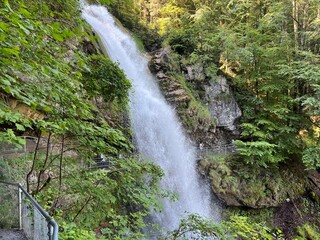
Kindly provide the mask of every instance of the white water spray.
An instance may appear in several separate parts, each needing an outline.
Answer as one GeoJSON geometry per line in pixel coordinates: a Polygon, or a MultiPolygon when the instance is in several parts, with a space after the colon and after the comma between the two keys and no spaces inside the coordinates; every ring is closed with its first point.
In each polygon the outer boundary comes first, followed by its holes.
{"type": "Polygon", "coordinates": [[[206,184],[200,183],[196,168],[196,160],[195,149],[184,135],[182,127],[178,120],[172,107],[168,105],[161,93],[155,79],[150,72],[147,65],[147,60],[139,51],[131,36],[122,28],[118,27],[110,13],[102,6],[84,6],[83,12],[83,16],[93,29],[100,37],[111,59],[118,62],[128,77],[132,82],[133,90],[130,95],[131,123],[135,137],[138,150],[143,155],[151,159],[164,170],[165,176],[162,182],[163,187],[178,194],[178,201],[173,203],[168,200],[163,200],[164,208],[163,212],[154,214],[153,219],[164,230],[172,229],[177,227],[181,218],[186,212],[191,213],[197,213],[202,216],[214,218],[217,223],[220,218],[219,205],[212,200],[209,188],[206,184]]]}

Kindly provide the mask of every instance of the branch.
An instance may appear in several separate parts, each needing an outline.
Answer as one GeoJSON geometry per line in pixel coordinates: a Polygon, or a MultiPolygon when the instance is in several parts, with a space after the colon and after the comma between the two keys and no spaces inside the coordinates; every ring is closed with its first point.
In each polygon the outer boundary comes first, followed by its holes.
{"type": "Polygon", "coordinates": [[[64,141],[65,139],[63,134],[62,138],[61,149],[60,157],[59,168],[59,193],[61,193],[62,181],[62,169],[63,155],[64,145],[64,141]]]}
{"type": "Polygon", "coordinates": [[[91,194],[88,199],[87,199],[85,203],[77,213],[73,219],[72,221],[74,222],[75,220],[86,206],[89,202],[90,201],[94,198],[91,194]]]}
{"type": "Polygon", "coordinates": [[[297,23],[298,23],[299,27],[301,27],[301,25],[299,21],[294,17],[291,15],[287,15],[290,17],[297,23]]]}
{"type": "Polygon", "coordinates": [[[308,119],[309,121],[318,128],[320,128],[320,125],[314,122],[309,118],[308,119]]]}
{"type": "Polygon", "coordinates": [[[26,177],[27,187],[27,192],[30,192],[30,187],[29,178],[33,171],[35,166],[35,162],[37,157],[37,153],[39,148],[39,146],[41,135],[41,130],[38,135],[37,143],[36,146],[35,150],[32,164],[31,168],[26,177]]]}
{"type": "MultiPolygon", "coordinates": [[[[37,187],[35,193],[38,193],[39,191],[40,184],[40,180],[42,175],[45,171],[46,166],[49,158],[49,152],[50,142],[52,134],[51,132],[50,132],[48,137],[46,151],[46,155],[45,160],[43,164],[42,169],[41,168],[38,176],[38,182],[37,187]]],[[[40,188],[43,189],[43,188],[44,187],[40,188]]]]}

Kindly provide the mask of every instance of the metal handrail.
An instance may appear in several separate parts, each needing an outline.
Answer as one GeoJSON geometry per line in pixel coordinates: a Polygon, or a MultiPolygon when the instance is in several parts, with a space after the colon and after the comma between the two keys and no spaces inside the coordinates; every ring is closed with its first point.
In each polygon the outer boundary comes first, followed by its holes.
{"type": "Polygon", "coordinates": [[[197,152],[198,152],[198,155],[218,154],[220,153],[229,154],[233,153],[237,153],[238,151],[237,147],[233,144],[222,144],[220,145],[216,145],[210,148],[206,147],[199,148],[197,152]]]}
{"type": "Polygon", "coordinates": [[[20,228],[22,228],[21,211],[21,201],[22,197],[21,196],[21,192],[25,193],[24,194],[29,200],[32,204],[42,215],[45,218],[48,225],[48,234],[49,240],[58,240],[58,225],[53,218],[49,216],[49,215],[36,201],[19,183],[17,183],[6,181],[0,180],[0,183],[4,184],[18,187],[19,193],[19,218],[20,228]]]}

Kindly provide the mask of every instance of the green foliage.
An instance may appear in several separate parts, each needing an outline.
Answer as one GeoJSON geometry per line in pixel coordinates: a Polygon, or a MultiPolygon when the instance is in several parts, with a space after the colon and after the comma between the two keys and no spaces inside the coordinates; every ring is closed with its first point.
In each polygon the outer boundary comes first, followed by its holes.
{"type": "Polygon", "coordinates": [[[256,223],[258,224],[265,223],[265,227],[266,225],[269,229],[273,229],[277,227],[273,225],[275,224],[269,220],[273,218],[274,218],[274,214],[277,211],[273,208],[267,208],[255,209],[253,208],[249,209],[245,209],[241,207],[233,207],[226,209],[223,213],[222,219],[230,219],[230,217],[235,216],[240,216],[245,217],[252,223],[256,223]]]}
{"type": "MultiPolygon", "coordinates": [[[[319,128],[319,93],[319,47],[316,41],[318,37],[317,31],[319,27],[318,0],[312,0],[307,3],[300,1],[294,1],[297,5],[294,10],[291,1],[211,1],[167,0],[159,2],[155,0],[141,1],[118,3],[114,2],[122,11],[139,17],[139,21],[150,29],[154,29],[165,38],[165,44],[171,45],[172,49],[183,56],[179,61],[181,70],[185,70],[185,65],[200,63],[204,66],[207,77],[214,77],[218,72],[222,72],[230,77],[230,81],[237,93],[237,100],[241,105],[243,112],[242,122],[241,153],[245,161],[265,166],[285,161],[293,157],[297,159],[301,158],[304,145],[297,133],[302,129],[309,131],[319,128]],[[122,6],[129,6],[133,7],[126,11],[122,6]],[[293,25],[298,24],[297,30],[293,25]],[[132,10],[136,8],[140,11],[132,10]]],[[[319,137],[313,135],[314,142],[319,137]]],[[[196,86],[203,83],[192,83],[196,86]]]]}
{"type": "Polygon", "coordinates": [[[275,239],[285,239],[280,236],[275,236],[270,229],[266,227],[264,223],[252,223],[248,218],[248,217],[239,216],[235,215],[230,218],[230,221],[226,222],[225,225],[227,228],[237,240],[239,238],[244,240],[249,239],[247,240],[256,239],[266,239],[270,240],[275,239]]]}
{"type": "Polygon", "coordinates": [[[0,53],[0,90],[2,98],[0,112],[0,141],[12,144],[20,145],[25,143],[17,136],[25,134],[41,137],[40,149],[25,159],[22,166],[18,160],[1,161],[1,178],[20,181],[26,173],[27,188],[36,198],[57,220],[64,230],[61,239],[96,239],[92,230],[98,227],[100,222],[107,222],[106,226],[101,229],[101,233],[109,239],[140,239],[144,237],[142,230],[147,224],[144,219],[149,213],[151,207],[158,211],[161,207],[158,198],[168,196],[158,185],[159,180],[163,174],[160,168],[150,163],[130,158],[115,159],[119,153],[130,152],[131,146],[123,133],[109,118],[119,108],[124,109],[128,101],[128,92],[131,85],[118,65],[101,56],[86,56],[79,46],[82,36],[87,35],[83,31],[86,27],[81,20],[77,6],[77,1],[30,1],[16,0],[1,6],[0,13],[1,22],[0,27],[1,34],[0,53]],[[108,170],[99,170],[95,171],[84,168],[93,156],[103,152],[112,162],[108,170]],[[96,105],[102,100],[108,107],[108,111],[101,112],[96,105]]]}
{"type": "Polygon", "coordinates": [[[0,186],[0,206],[1,204],[0,213],[0,227],[1,229],[14,228],[18,228],[19,226],[19,222],[18,207],[17,202],[18,204],[18,199],[17,188],[12,187],[1,183],[0,186]]]}
{"type": "MultiPolygon", "coordinates": [[[[21,148],[22,146],[25,142],[25,140],[17,136],[16,135],[12,129],[7,129],[6,131],[0,132],[0,141],[2,144],[7,143],[15,145],[17,148],[21,148]]],[[[20,129],[17,130],[24,129],[24,126],[19,124],[18,126],[20,126],[20,129]]],[[[1,149],[3,147],[2,145],[1,149]]],[[[4,147],[6,146],[5,144],[4,147]]]]}
{"type": "Polygon", "coordinates": [[[320,238],[320,234],[319,229],[318,227],[309,225],[310,224],[306,224],[302,226],[299,226],[297,229],[298,236],[297,236],[292,239],[297,240],[301,240],[306,239],[315,240],[320,238]]]}
{"type": "Polygon", "coordinates": [[[172,47],[173,50],[179,54],[184,55],[189,54],[193,52],[196,46],[196,43],[195,43],[193,38],[190,38],[190,34],[186,32],[181,30],[170,34],[167,40],[168,44],[172,47]]]}
{"type": "Polygon", "coordinates": [[[279,229],[277,233],[273,233],[271,229],[265,226],[263,222],[258,223],[250,221],[248,217],[237,215],[231,216],[228,221],[224,221],[220,224],[214,224],[210,219],[203,218],[196,214],[190,214],[181,220],[180,224],[178,228],[172,231],[168,232],[166,236],[159,239],[216,239],[216,238],[224,240],[243,239],[243,240],[264,239],[266,240],[283,239],[283,235],[279,229]]]}
{"type": "Polygon", "coordinates": [[[157,166],[151,163],[130,158],[115,159],[109,159],[110,165],[108,169],[89,170],[81,168],[75,161],[72,165],[69,160],[69,165],[64,167],[63,181],[63,185],[60,191],[57,183],[51,184],[48,190],[37,195],[37,200],[54,214],[56,219],[66,223],[63,235],[67,240],[69,236],[75,237],[85,231],[95,228],[102,222],[105,224],[100,229],[103,235],[108,239],[140,239],[146,236],[142,231],[149,224],[143,220],[149,215],[151,206],[156,212],[162,208],[158,199],[169,195],[159,187],[159,181],[163,174],[162,170],[157,166]],[[57,204],[61,205],[58,212],[55,208],[57,204]],[[80,227],[79,232],[75,230],[75,226],[80,227]],[[72,230],[71,234],[69,231],[70,227],[72,230]]]}
{"type": "MultiPolygon", "coordinates": [[[[59,239],[64,240],[90,240],[97,239],[95,232],[80,228],[76,224],[72,223],[60,222],[59,231],[59,239]]],[[[106,238],[98,238],[102,240],[106,238]]]]}
{"type": "Polygon", "coordinates": [[[55,109],[60,110],[68,100],[68,104],[79,101],[79,97],[72,95],[78,88],[79,71],[77,71],[74,64],[79,64],[77,58],[71,59],[74,61],[68,62],[63,58],[67,55],[67,44],[56,40],[54,36],[60,36],[67,41],[76,36],[72,30],[77,31],[77,29],[68,30],[62,25],[57,22],[50,24],[28,18],[28,14],[27,6],[23,5],[17,11],[10,11],[7,7],[1,10],[0,15],[6,16],[6,24],[10,27],[10,31],[4,32],[2,36],[4,37],[0,50],[1,66],[1,80],[5,83],[1,85],[2,92],[18,100],[33,109],[48,111],[55,109]],[[23,46],[23,49],[18,49],[17,46],[23,46]],[[10,53],[5,49],[11,49],[10,53]],[[50,81],[50,79],[55,79],[55,81],[50,81]],[[75,90],[70,90],[72,86],[75,90]],[[13,50],[17,51],[13,54],[13,50]],[[61,103],[57,106],[57,102],[61,103]]]}
{"type": "Polygon", "coordinates": [[[118,67],[109,60],[102,57],[94,56],[89,59],[76,45],[80,42],[80,36],[85,35],[77,6],[77,1],[39,2],[12,1],[12,7],[8,4],[0,10],[0,16],[4,19],[1,30],[3,39],[0,46],[1,92],[5,100],[1,103],[0,118],[1,130],[0,137],[2,141],[19,144],[23,143],[15,135],[28,131],[36,135],[40,133],[65,134],[76,139],[79,144],[77,150],[86,157],[98,152],[117,152],[117,148],[130,149],[121,131],[113,129],[102,117],[97,118],[97,109],[91,102],[92,97],[103,96],[106,101],[114,101],[125,105],[130,84],[118,67]],[[32,10],[38,14],[35,18],[29,18],[32,10]],[[20,107],[15,109],[12,102],[16,101],[20,107]],[[42,18],[43,13],[50,18],[42,18]],[[88,79],[88,83],[84,79],[84,73],[88,79]],[[69,17],[74,12],[74,18],[69,17]],[[20,50],[17,46],[24,46],[20,50]],[[40,11],[34,11],[39,7],[40,11]]]}
{"type": "Polygon", "coordinates": [[[13,180],[17,182],[22,183],[24,182],[25,173],[26,173],[30,166],[30,162],[29,162],[25,160],[29,158],[28,157],[22,156],[23,157],[6,158],[0,160],[0,179],[3,180],[11,181],[13,180]]]}
{"type": "Polygon", "coordinates": [[[268,142],[263,141],[249,142],[244,142],[237,140],[236,139],[235,143],[240,154],[246,157],[244,159],[247,164],[255,164],[259,166],[262,166],[267,167],[268,164],[273,164],[277,163],[282,160],[281,157],[277,156],[277,145],[268,143],[268,142]]]}
{"type": "Polygon", "coordinates": [[[303,152],[302,160],[305,165],[308,169],[320,169],[320,148],[318,147],[312,147],[305,149],[303,152]]]}
{"type": "Polygon", "coordinates": [[[128,92],[131,86],[130,81],[126,77],[122,70],[114,63],[110,60],[104,57],[97,55],[93,55],[95,56],[91,56],[89,65],[91,70],[90,72],[83,72],[83,83],[84,87],[90,96],[99,96],[101,95],[106,102],[110,102],[115,101],[124,105],[128,102],[128,92]]]}
{"type": "Polygon", "coordinates": [[[178,229],[173,230],[167,233],[165,237],[159,239],[170,239],[174,240],[183,239],[214,239],[217,237],[223,237],[223,239],[233,239],[226,236],[229,234],[224,230],[222,226],[215,224],[212,220],[204,218],[197,214],[190,214],[181,219],[178,229]]]}
{"type": "Polygon", "coordinates": [[[148,23],[141,17],[144,13],[145,8],[143,7],[147,4],[142,0],[137,1],[127,0],[122,1],[114,0],[107,1],[103,0],[98,1],[104,3],[106,2],[109,8],[108,8],[114,16],[120,20],[123,25],[135,34],[137,34],[144,44],[145,48],[150,51],[150,50],[154,50],[160,46],[160,37],[156,29],[148,23]]]}

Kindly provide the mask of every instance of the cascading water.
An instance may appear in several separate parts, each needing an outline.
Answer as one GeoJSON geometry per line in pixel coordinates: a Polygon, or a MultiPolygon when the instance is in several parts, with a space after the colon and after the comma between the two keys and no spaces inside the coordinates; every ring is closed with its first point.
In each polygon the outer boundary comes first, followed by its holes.
{"type": "Polygon", "coordinates": [[[155,222],[159,224],[160,228],[167,230],[177,227],[181,218],[186,212],[191,213],[197,213],[203,216],[214,218],[217,223],[220,218],[220,214],[218,204],[213,201],[209,188],[206,184],[200,182],[196,169],[196,162],[195,149],[184,135],[182,127],[178,120],[172,107],[167,104],[159,89],[154,78],[147,67],[147,60],[139,51],[135,43],[129,34],[116,24],[111,14],[104,7],[91,5],[93,6],[84,6],[83,11],[83,16],[87,22],[91,25],[94,31],[98,34],[107,50],[109,56],[113,61],[117,61],[128,77],[132,81],[133,89],[130,95],[131,123],[135,137],[138,150],[143,155],[151,159],[164,170],[165,176],[161,183],[163,187],[178,194],[178,201],[174,202],[167,200],[163,200],[164,210],[160,213],[154,213],[152,217],[155,222]]]}

